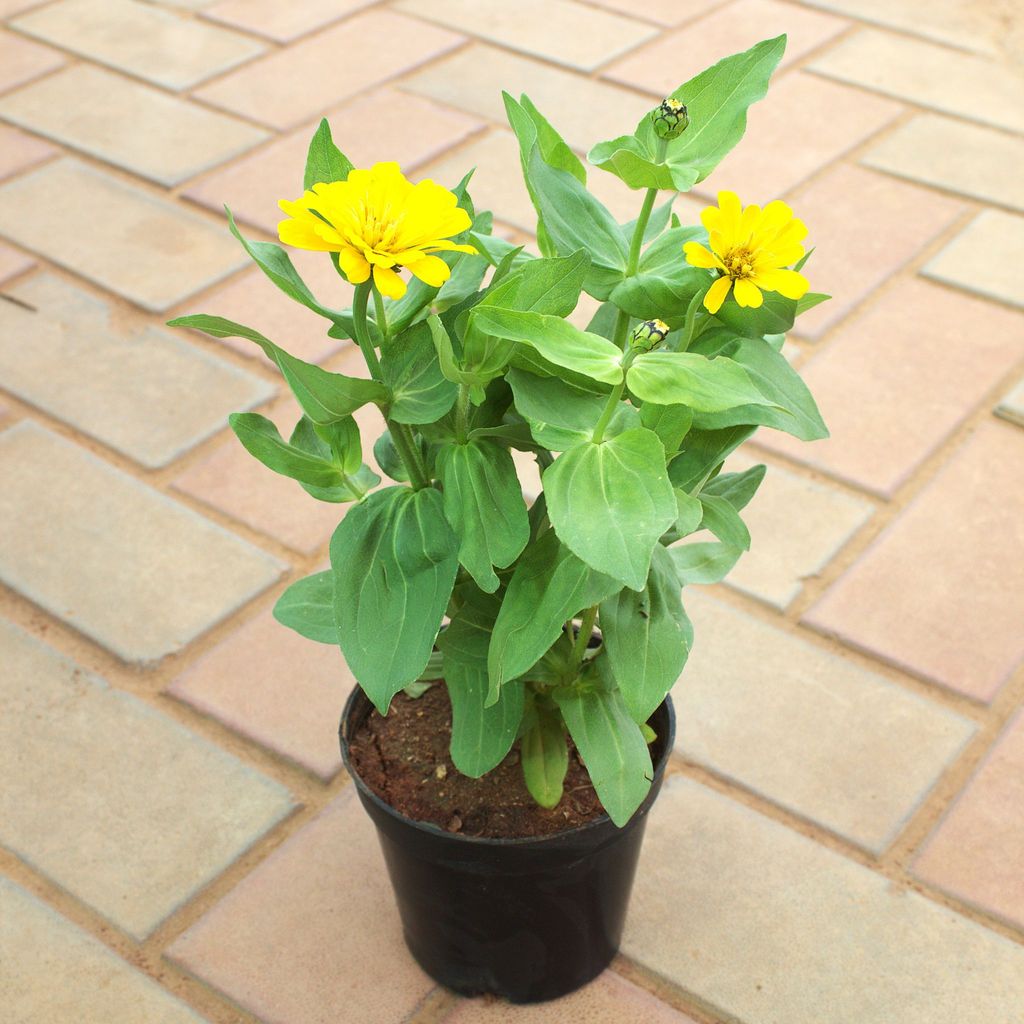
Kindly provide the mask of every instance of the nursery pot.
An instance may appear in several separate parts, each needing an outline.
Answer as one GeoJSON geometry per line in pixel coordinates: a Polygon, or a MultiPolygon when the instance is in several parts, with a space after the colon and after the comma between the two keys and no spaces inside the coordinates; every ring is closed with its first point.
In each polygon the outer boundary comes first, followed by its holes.
{"type": "Polygon", "coordinates": [[[341,753],[363,804],[376,827],[401,916],[406,944],[419,965],[437,982],[462,995],[494,994],[519,1004],[552,999],[578,989],[599,974],[617,953],[648,813],[660,789],[675,730],[675,715],[668,697],[650,719],[658,739],[651,745],[655,776],[649,794],[629,822],[620,830],[605,814],[585,825],[540,838],[507,839],[466,837],[406,817],[371,792],[353,768],[349,755],[349,740],[373,708],[358,686],[347,700],[340,724],[341,753]]]}

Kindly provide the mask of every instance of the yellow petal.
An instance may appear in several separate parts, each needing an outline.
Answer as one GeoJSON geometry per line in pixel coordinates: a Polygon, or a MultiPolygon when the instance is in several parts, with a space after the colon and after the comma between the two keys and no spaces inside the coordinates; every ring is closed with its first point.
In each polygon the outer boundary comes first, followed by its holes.
{"type": "Polygon", "coordinates": [[[713,314],[717,313],[721,307],[729,291],[732,282],[729,277],[723,276],[717,279],[712,285],[704,297],[703,303],[709,312],[713,314]]]}
{"type": "Polygon", "coordinates": [[[436,239],[424,247],[425,251],[451,251],[470,254],[471,255],[477,255],[478,251],[473,245],[465,244],[458,244],[446,239],[436,239]]]}
{"type": "Polygon", "coordinates": [[[747,279],[738,279],[735,283],[735,290],[734,292],[737,303],[742,307],[747,307],[756,308],[761,306],[763,302],[763,295],[756,285],[751,281],[747,279]]]}
{"type": "Polygon", "coordinates": [[[702,268],[724,268],[720,259],[702,244],[695,242],[689,242],[684,244],[683,248],[687,262],[692,266],[702,268]]]}
{"type": "Polygon", "coordinates": [[[278,237],[282,243],[297,248],[315,251],[337,251],[340,247],[339,243],[325,240],[312,224],[305,220],[286,219],[279,222],[278,227],[278,237]]]}
{"type": "Polygon", "coordinates": [[[370,276],[370,265],[362,255],[353,248],[342,248],[339,253],[339,266],[351,284],[363,284],[370,276]]]}
{"type": "Polygon", "coordinates": [[[373,280],[381,294],[391,299],[399,299],[405,294],[406,284],[393,269],[376,265],[373,269],[373,280]]]}
{"type": "Polygon", "coordinates": [[[415,260],[407,261],[402,261],[413,275],[432,287],[440,287],[450,276],[451,271],[447,264],[439,256],[424,255],[415,260]]]}
{"type": "Polygon", "coordinates": [[[754,280],[757,286],[766,290],[777,292],[787,298],[792,299],[799,299],[809,291],[809,281],[804,275],[795,271],[784,269],[770,269],[756,273],[754,280]]]}

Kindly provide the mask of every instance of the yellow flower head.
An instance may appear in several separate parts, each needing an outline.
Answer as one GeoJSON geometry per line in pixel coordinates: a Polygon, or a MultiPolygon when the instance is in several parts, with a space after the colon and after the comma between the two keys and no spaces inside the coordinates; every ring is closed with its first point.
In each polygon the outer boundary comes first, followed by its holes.
{"type": "Polygon", "coordinates": [[[298,248],[338,253],[340,268],[352,284],[364,283],[373,271],[373,281],[382,294],[397,300],[406,292],[406,285],[394,268],[403,267],[430,286],[439,287],[450,277],[450,268],[434,251],[454,251],[476,254],[474,246],[456,244],[449,239],[471,227],[470,215],[458,206],[455,194],[428,179],[412,185],[402,174],[397,163],[377,163],[370,169],[353,169],[345,181],[315,184],[296,201],[281,200],[278,205],[290,217],[277,225],[281,242],[298,248]]]}
{"type": "Polygon", "coordinates": [[[687,262],[696,267],[717,269],[721,276],[711,285],[702,302],[711,314],[717,313],[732,287],[737,303],[743,307],[760,307],[763,302],[762,290],[777,292],[790,299],[798,299],[808,291],[809,283],[802,274],[787,268],[805,255],[801,241],[807,236],[807,228],[786,203],[776,199],[762,209],[757,205],[742,207],[738,195],[724,190],[718,194],[719,206],[702,210],[701,219],[709,234],[710,250],[698,242],[685,243],[684,248],[687,262]]]}

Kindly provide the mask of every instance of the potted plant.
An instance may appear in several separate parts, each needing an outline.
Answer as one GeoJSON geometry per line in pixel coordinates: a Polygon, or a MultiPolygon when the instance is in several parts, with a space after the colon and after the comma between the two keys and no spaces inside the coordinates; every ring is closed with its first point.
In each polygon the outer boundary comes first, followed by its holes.
{"type": "Polygon", "coordinates": [[[826,297],[807,292],[803,225],[784,202],[745,207],[726,191],[696,226],[683,226],[671,212],[672,198],[706,177],[743,135],[748,105],[763,96],[786,43],[783,35],[721,61],[680,87],[629,134],[593,147],[588,160],[642,194],[637,220],[621,226],[587,189],[585,166],[527,97],[504,99],[538,221],[539,258],[491,233],[491,215],[474,209],[467,177],[450,191],[429,180],[411,184],[394,163],[355,170],[322,122],[310,143],[302,197],[282,203],[281,242],[323,252],[355,288],[351,309],[323,306],[297,274],[284,248],[234,235],[275,285],[328,320],[330,336],[353,339],[366,359],[367,377],[350,377],[305,363],[251,328],[203,314],[170,323],[254,341],[276,363],[303,411],[288,440],[262,415],[235,414],[230,425],[248,452],[322,501],[351,503],[330,543],[331,568],[290,585],[274,608],[278,620],[312,640],[339,646],[359,684],[345,705],[341,749],[362,801],[377,826],[412,954],[435,979],[462,993],[494,992],[519,1002],[553,998],[582,985],[605,967],[617,949],[646,816],[660,785],[674,737],[670,690],[685,665],[693,636],[679,593],[686,584],[720,581],[751,542],[740,515],[766,468],[721,473],[724,460],[761,425],[809,440],[828,436],[812,398],[779,349],[796,315],[826,297]],[[387,484],[369,467],[353,413],[372,402],[387,423],[372,449],[387,484]],[[542,473],[542,494],[525,499],[511,451],[534,455],[542,473]],[[568,320],[584,292],[600,303],[586,330],[568,320]],[[715,538],[677,543],[703,530],[715,538]]]}

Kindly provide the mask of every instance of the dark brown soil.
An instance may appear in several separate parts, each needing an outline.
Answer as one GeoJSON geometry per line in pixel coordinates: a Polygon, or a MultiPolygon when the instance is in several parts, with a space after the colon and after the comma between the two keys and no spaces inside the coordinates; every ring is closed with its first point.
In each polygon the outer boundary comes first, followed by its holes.
{"type": "Polygon", "coordinates": [[[469,778],[456,771],[450,757],[451,711],[446,687],[439,682],[414,701],[401,692],[394,699],[386,718],[373,709],[350,741],[350,756],[353,767],[374,793],[401,813],[418,821],[431,822],[451,832],[475,837],[514,838],[546,836],[584,824],[604,813],[580,758],[569,740],[570,753],[563,798],[555,808],[548,810],[536,805],[526,788],[521,769],[518,741],[500,766],[478,780],[469,778]]]}

